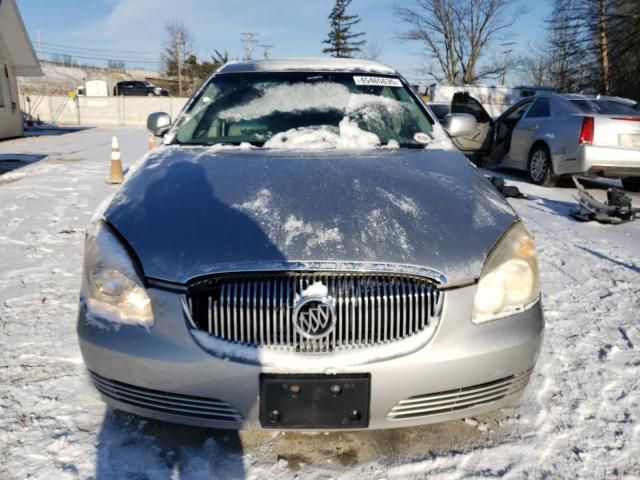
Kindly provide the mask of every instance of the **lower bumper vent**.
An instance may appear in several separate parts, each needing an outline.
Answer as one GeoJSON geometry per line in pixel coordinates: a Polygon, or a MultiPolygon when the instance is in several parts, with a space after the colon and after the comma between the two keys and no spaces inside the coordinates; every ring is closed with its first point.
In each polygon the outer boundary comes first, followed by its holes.
{"type": "Polygon", "coordinates": [[[399,420],[416,418],[453,412],[466,409],[496,401],[523,390],[528,383],[531,374],[531,370],[518,375],[514,375],[498,380],[464,388],[416,396],[401,401],[393,407],[386,417],[391,420],[399,420]]]}
{"type": "Polygon", "coordinates": [[[158,391],[130,385],[103,377],[90,371],[91,377],[95,386],[100,393],[107,397],[136,407],[163,413],[219,421],[237,422],[242,420],[242,415],[229,404],[220,400],[158,391]]]}

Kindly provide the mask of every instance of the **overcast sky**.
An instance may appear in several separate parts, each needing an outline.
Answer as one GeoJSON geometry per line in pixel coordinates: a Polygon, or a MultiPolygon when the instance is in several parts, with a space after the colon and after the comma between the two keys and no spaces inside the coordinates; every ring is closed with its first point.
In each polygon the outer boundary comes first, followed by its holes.
{"type": "MultiPolygon", "coordinates": [[[[37,52],[40,50],[39,31],[43,52],[47,58],[54,53],[68,53],[74,55],[79,62],[96,63],[91,57],[118,58],[126,60],[127,66],[157,69],[159,54],[164,37],[163,26],[170,19],[177,18],[183,21],[193,33],[195,50],[200,58],[205,58],[215,49],[228,51],[232,58],[240,58],[242,54],[241,32],[256,32],[260,34],[258,43],[275,45],[271,52],[271,57],[298,57],[322,55],[322,42],[328,31],[327,16],[334,2],[329,0],[99,0],[16,0],[37,52]]],[[[351,11],[361,17],[360,30],[366,32],[366,39],[375,40],[383,49],[379,60],[394,67],[412,80],[420,78],[420,65],[424,63],[419,44],[400,41],[397,37],[404,27],[393,15],[393,0],[353,0],[351,11]]],[[[529,13],[520,16],[512,29],[512,41],[516,42],[513,55],[526,52],[528,45],[544,37],[544,22],[549,10],[547,1],[530,2],[521,0],[519,6],[525,5],[529,13]]],[[[488,57],[501,61],[503,48],[497,42],[488,57]]],[[[262,56],[262,48],[256,47],[254,58],[262,56]]],[[[412,0],[397,0],[400,5],[411,4],[412,0]]]]}

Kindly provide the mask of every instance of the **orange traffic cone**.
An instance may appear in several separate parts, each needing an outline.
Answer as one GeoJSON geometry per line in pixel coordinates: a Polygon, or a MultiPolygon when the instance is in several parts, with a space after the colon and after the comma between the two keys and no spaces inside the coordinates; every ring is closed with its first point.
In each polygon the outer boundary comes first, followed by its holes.
{"type": "Polygon", "coordinates": [[[153,150],[155,147],[156,149],[156,141],[155,136],[151,133],[150,132],[148,139],[148,150],[153,150]]]}
{"type": "Polygon", "coordinates": [[[120,152],[117,137],[113,135],[112,140],[112,146],[111,161],[110,176],[106,183],[113,184],[121,184],[123,181],[123,173],[120,152]]]}

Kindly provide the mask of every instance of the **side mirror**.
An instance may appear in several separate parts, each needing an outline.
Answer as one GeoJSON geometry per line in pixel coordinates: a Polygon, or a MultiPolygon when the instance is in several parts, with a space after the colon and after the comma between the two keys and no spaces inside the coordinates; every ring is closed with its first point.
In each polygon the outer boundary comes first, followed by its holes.
{"type": "Polygon", "coordinates": [[[166,113],[162,112],[156,112],[149,115],[147,119],[147,129],[156,136],[162,136],[170,128],[171,124],[171,120],[170,116],[166,113]]]}
{"type": "Polygon", "coordinates": [[[447,114],[443,121],[443,127],[451,137],[457,137],[469,135],[475,132],[477,124],[476,118],[472,115],[464,113],[456,113],[452,114],[447,114]]]}

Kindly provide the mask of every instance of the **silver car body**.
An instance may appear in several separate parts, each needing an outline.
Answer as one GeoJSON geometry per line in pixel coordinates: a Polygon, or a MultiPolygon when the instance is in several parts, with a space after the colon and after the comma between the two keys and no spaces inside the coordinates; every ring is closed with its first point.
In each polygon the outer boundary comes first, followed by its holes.
{"type": "MultiPolygon", "coordinates": [[[[92,380],[108,404],[125,411],[167,421],[221,428],[248,429],[265,428],[260,416],[260,377],[265,374],[370,375],[369,423],[363,428],[390,428],[432,423],[474,415],[511,403],[522,394],[537,358],[545,326],[539,299],[520,311],[480,325],[470,322],[477,282],[488,254],[518,219],[504,199],[453,147],[390,151],[324,152],[214,151],[209,148],[166,145],[148,155],[100,214],[107,227],[121,240],[140,269],[155,315],[153,327],[114,325],[93,315],[90,306],[82,300],[78,321],[80,347],[92,380]],[[297,351],[285,343],[246,345],[251,321],[242,322],[242,314],[250,315],[256,332],[290,321],[294,293],[301,293],[287,278],[308,274],[328,285],[337,298],[338,324],[349,331],[330,352],[316,353],[300,337],[297,342],[310,351],[297,351]],[[393,317],[397,323],[407,313],[429,318],[429,325],[408,335],[397,333],[392,342],[355,328],[357,308],[360,315],[375,315],[380,324],[393,317]],[[380,279],[394,277],[395,291],[356,292],[359,279],[380,279]],[[227,290],[199,297],[198,291],[213,282],[227,282],[227,290]],[[273,282],[260,280],[264,276],[279,275],[273,282]]],[[[274,62],[236,63],[217,72],[309,71],[380,72],[400,78],[393,70],[370,62],[324,60],[315,62],[274,62]]]]}
{"type": "MultiPolygon", "coordinates": [[[[583,111],[575,106],[579,103],[589,104],[593,101],[619,103],[621,109],[628,107],[617,100],[576,94],[540,94],[520,102],[509,109],[493,123],[493,129],[486,128],[477,132],[474,139],[456,140],[462,149],[470,153],[481,150],[482,145],[486,148],[485,136],[494,134],[499,125],[509,119],[517,119],[517,123],[513,127],[510,146],[499,162],[504,166],[527,171],[532,152],[536,146],[542,145],[546,147],[551,156],[554,175],[586,174],[618,178],[640,176],[640,112],[633,112],[629,106],[627,113],[611,114],[601,114],[583,111]],[[594,118],[594,133],[592,142],[586,143],[579,142],[584,117],[594,118]],[[540,106],[548,103],[548,109],[540,106]]],[[[492,153],[486,150],[482,153],[492,153]]]]}

